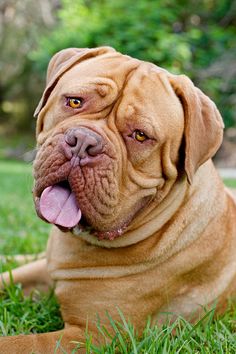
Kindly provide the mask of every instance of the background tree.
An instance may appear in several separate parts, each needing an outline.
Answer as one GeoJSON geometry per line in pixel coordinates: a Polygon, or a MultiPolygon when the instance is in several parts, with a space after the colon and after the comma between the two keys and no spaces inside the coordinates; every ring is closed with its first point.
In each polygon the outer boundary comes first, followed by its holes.
{"type": "Polygon", "coordinates": [[[0,49],[4,59],[4,64],[1,68],[0,94],[5,114],[10,107],[19,110],[16,116],[12,111],[10,116],[16,127],[32,128],[32,112],[43,88],[46,68],[51,56],[57,51],[66,47],[92,47],[102,45],[110,45],[122,52],[138,58],[150,61],[166,68],[174,73],[185,73],[216,102],[224,118],[226,127],[236,125],[236,1],[230,0],[140,0],[136,2],[132,0],[77,0],[72,2],[68,0],[53,1],[45,0],[38,1],[34,0],[15,1],[5,0],[5,8],[1,7],[1,11],[4,15],[5,29],[1,31],[0,35],[3,40],[0,49]],[[9,73],[3,80],[4,73],[9,73]]]}
{"type": "Polygon", "coordinates": [[[8,127],[19,129],[31,129],[34,125],[32,122],[32,113],[34,109],[42,88],[44,79],[35,69],[34,63],[30,57],[31,51],[37,48],[39,37],[46,34],[55,24],[55,18],[52,12],[59,6],[57,1],[42,0],[38,1],[34,0],[1,0],[0,5],[0,51],[1,55],[0,68],[0,118],[2,123],[6,123],[8,127]]]}

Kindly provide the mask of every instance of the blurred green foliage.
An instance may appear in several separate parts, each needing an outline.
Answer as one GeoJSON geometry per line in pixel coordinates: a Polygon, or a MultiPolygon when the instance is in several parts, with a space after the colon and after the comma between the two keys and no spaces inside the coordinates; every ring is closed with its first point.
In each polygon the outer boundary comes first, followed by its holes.
{"type": "Polygon", "coordinates": [[[32,115],[43,88],[45,75],[43,71],[41,75],[36,71],[35,64],[30,58],[30,52],[38,47],[38,39],[42,36],[46,35],[52,29],[56,23],[52,13],[56,9],[55,0],[0,0],[0,135],[7,135],[6,131],[12,134],[12,131],[17,134],[19,130],[34,130],[34,119],[32,119],[32,115]]]}
{"type": "Polygon", "coordinates": [[[103,45],[109,45],[126,54],[155,63],[166,68],[174,73],[185,73],[207,94],[215,101],[223,116],[227,127],[236,125],[236,9],[236,1],[228,0],[141,0],[137,1],[127,0],[77,0],[73,2],[66,0],[61,0],[60,7],[57,11],[55,25],[46,33],[38,37],[37,44],[28,53],[27,57],[32,66],[36,76],[41,80],[45,73],[48,62],[53,54],[64,47],[93,47],[103,45]]]}

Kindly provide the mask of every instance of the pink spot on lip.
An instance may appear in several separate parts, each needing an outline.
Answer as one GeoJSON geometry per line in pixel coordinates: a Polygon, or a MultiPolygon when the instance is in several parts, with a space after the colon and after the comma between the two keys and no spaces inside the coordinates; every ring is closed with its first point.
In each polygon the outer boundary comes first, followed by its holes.
{"type": "Polygon", "coordinates": [[[95,231],[94,234],[99,240],[106,240],[106,239],[111,241],[120,236],[124,233],[127,227],[127,224],[124,225],[118,229],[109,231],[101,232],[103,231],[95,231]]]}

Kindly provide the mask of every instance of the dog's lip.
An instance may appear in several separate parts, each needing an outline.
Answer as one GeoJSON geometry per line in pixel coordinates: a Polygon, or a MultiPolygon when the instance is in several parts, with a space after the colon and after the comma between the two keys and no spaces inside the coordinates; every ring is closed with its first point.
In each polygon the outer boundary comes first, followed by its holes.
{"type": "Polygon", "coordinates": [[[96,237],[97,239],[101,241],[104,240],[108,240],[112,241],[113,240],[120,236],[122,236],[126,230],[128,226],[128,224],[127,222],[123,224],[123,226],[107,231],[99,231],[95,229],[88,225],[85,226],[80,223],[76,226],[69,231],[71,231],[73,235],[78,236],[82,233],[80,232],[87,232],[92,235],[96,237]]]}
{"type": "MultiPolygon", "coordinates": [[[[89,224],[83,214],[82,213],[82,217],[79,223],[75,226],[70,228],[71,227],[63,227],[65,226],[54,224],[63,232],[72,232],[73,234],[78,236],[81,232],[88,232],[92,235],[93,235],[100,240],[111,240],[111,241],[120,236],[125,232],[129,223],[127,221],[119,227],[109,230],[104,231],[100,231],[94,228],[90,225],[89,224]]],[[[35,196],[35,207],[37,215],[43,220],[48,223],[50,223],[43,215],[41,211],[40,204],[40,200],[44,190],[51,186],[48,186],[48,185],[43,188],[42,189],[38,195],[39,196],[35,196]]],[[[56,184],[63,185],[65,182],[69,187],[72,191],[73,191],[68,181],[64,180],[56,184]]]]}
{"type": "MultiPolygon", "coordinates": [[[[96,237],[99,241],[106,240],[111,241],[121,236],[129,229],[130,225],[135,217],[140,213],[144,206],[150,202],[150,198],[144,198],[137,208],[135,213],[118,226],[109,230],[103,230],[103,231],[95,229],[93,226],[88,223],[83,213],[80,222],[75,226],[70,228],[55,224],[61,231],[66,233],[71,232],[75,236],[79,236],[81,232],[85,232],[96,237]]],[[[43,216],[40,210],[40,196],[35,196],[35,208],[38,215],[44,221],[48,222],[43,216]]],[[[64,180],[60,183],[66,182],[64,180]]],[[[43,191],[39,194],[41,195],[43,191]]],[[[46,186],[44,189],[48,187],[46,186]]]]}
{"type": "Polygon", "coordinates": [[[34,197],[34,199],[35,209],[37,214],[43,221],[48,222],[43,216],[41,213],[40,208],[40,198],[41,197],[38,196],[34,197]]]}
{"type": "MultiPolygon", "coordinates": [[[[90,225],[87,222],[83,215],[82,216],[81,220],[75,227],[71,228],[63,227],[63,226],[55,224],[61,231],[65,233],[70,232],[76,236],[79,236],[81,232],[87,232],[92,235],[98,238],[98,240],[109,240],[111,241],[120,236],[125,232],[128,226],[128,222],[124,223],[124,225],[119,227],[119,228],[108,231],[99,231],[95,229],[90,225]]],[[[40,197],[36,197],[35,200],[35,208],[38,216],[43,220],[48,223],[49,223],[43,216],[40,210],[40,197]]]]}
{"type": "MultiPolygon", "coordinates": [[[[135,213],[122,223],[122,224],[115,228],[108,231],[99,231],[92,228],[92,227],[88,225],[84,226],[83,224],[81,228],[81,222],[75,227],[70,231],[76,236],[79,236],[81,232],[87,231],[88,232],[92,235],[94,235],[99,241],[106,240],[112,241],[117,238],[123,235],[129,228],[131,224],[134,219],[140,212],[143,208],[144,206],[150,202],[150,198],[145,198],[140,204],[135,213]]],[[[81,221],[87,221],[82,217],[81,221]]]]}

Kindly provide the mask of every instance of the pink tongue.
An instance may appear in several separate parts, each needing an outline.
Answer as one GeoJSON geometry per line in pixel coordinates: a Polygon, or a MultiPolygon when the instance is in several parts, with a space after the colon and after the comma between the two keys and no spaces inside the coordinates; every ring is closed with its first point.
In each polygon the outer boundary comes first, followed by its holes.
{"type": "Polygon", "coordinates": [[[76,226],[79,222],[81,218],[81,211],[77,205],[74,193],[68,189],[58,185],[54,185],[46,188],[43,192],[40,199],[40,211],[42,215],[48,222],[67,228],[72,228],[76,226]]]}

